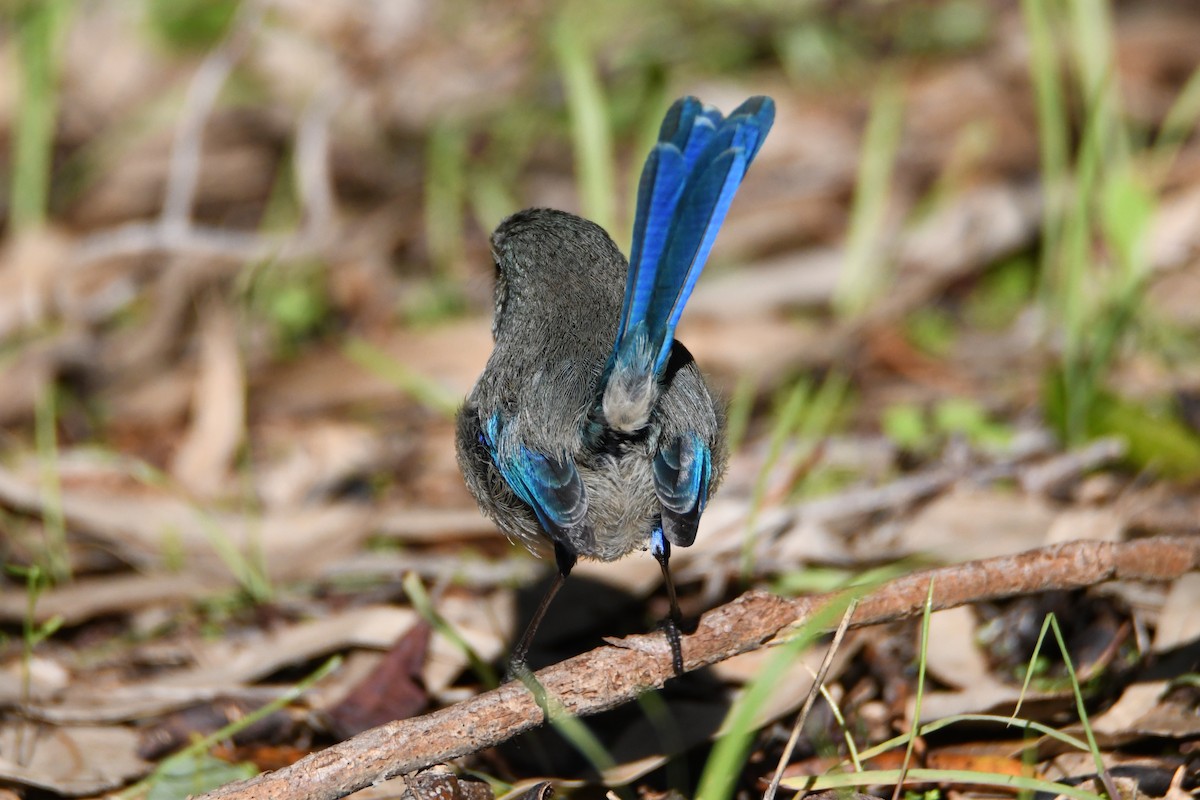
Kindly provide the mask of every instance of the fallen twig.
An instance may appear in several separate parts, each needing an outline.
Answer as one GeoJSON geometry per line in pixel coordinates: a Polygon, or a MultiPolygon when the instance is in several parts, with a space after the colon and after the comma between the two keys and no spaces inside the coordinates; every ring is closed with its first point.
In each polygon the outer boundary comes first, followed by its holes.
{"type": "MultiPolygon", "coordinates": [[[[204,796],[207,800],[275,798],[338,798],[369,785],[494,746],[543,723],[543,710],[521,682],[512,682],[458,704],[421,717],[388,723],[307,757],[286,768],[225,786],[204,796]]],[[[935,581],[933,608],[938,610],[975,602],[1053,590],[1076,589],[1116,579],[1163,581],[1200,569],[1200,538],[1164,537],[1120,544],[1092,541],[1077,541],[1018,554],[922,571],[886,583],[859,601],[851,625],[859,628],[921,615],[931,580],[935,581]]],[[[673,674],[670,652],[660,634],[647,634],[623,640],[620,646],[606,645],[536,673],[546,693],[569,714],[583,716],[611,709],[665,683],[673,674]]],[[[828,594],[796,599],[777,597],[761,591],[752,591],[702,616],[695,632],[682,639],[685,669],[695,670],[758,647],[804,621],[834,597],[828,594]]]]}

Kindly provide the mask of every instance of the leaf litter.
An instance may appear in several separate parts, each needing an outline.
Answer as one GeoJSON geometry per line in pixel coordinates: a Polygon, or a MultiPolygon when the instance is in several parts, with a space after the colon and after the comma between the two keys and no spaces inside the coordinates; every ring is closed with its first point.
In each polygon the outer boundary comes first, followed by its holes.
{"type": "MultiPolygon", "coordinates": [[[[17,796],[101,796],[152,775],[168,787],[174,752],[279,700],[334,655],[343,663],[299,698],[229,736],[216,755],[274,769],[387,720],[448,706],[485,688],[472,663],[500,665],[545,566],[511,549],[476,512],[458,477],[441,397],[464,396],[490,348],[488,229],[522,205],[577,203],[561,102],[541,50],[546,4],[515,2],[469,13],[459,4],[307,4],[247,2],[227,35],[194,52],[163,46],[118,4],[74,10],[63,55],[54,201],[47,226],[6,233],[0,255],[0,510],[0,788],[17,796]],[[466,133],[454,263],[435,267],[424,168],[428,137],[466,133]],[[429,629],[400,589],[416,573],[456,637],[429,629]],[[60,519],[71,577],[46,586],[28,569],[46,560],[60,519]],[[54,459],[38,448],[37,416],[54,392],[54,459]],[[404,380],[354,357],[356,341],[402,366],[404,380]],[[444,298],[446,308],[417,319],[414,297],[444,298]]],[[[973,6],[996,24],[991,35],[960,52],[923,53],[900,44],[858,56],[899,76],[904,118],[884,223],[889,290],[859,319],[834,313],[872,83],[849,68],[840,85],[798,80],[773,59],[672,87],[719,101],[765,91],[779,102],[778,127],[735,206],[679,335],[730,396],[740,379],[750,384],[747,434],[693,547],[675,553],[685,613],[693,618],[751,586],[819,592],[886,564],[958,563],[1076,539],[1116,542],[1197,531],[1193,486],[1130,463],[1124,441],[1058,442],[1039,413],[1041,379],[1061,344],[1030,291],[994,326],[974,324],[968,309],[993,273],[1022,270],[1043,237],[1047,199],[1038,172],[1038,122],[1021,14],[995,3],[929,3],[929,7],[973,6]],[[847,374],[853,390],[826,429],[793,432],[755,500],[782,394],[800,378],[847,374]],[[997,449],[990,428],[939,429],[936,410],[947,398],[971,405],[1009,441],[997,449]],[[880,421],[898,406],[924,427],[917,451],[890,436],[880,421]],[[948,342],[916,336],[914,318],[934,310],[950,322],[948,342]]],[[[923,767],[1086,781],[1096,764],[1055,738],[965,723],[972,716],[1013,712],[1081,738],[1072,690],[1051,647],[1031,664],[1032,636],[1052,609],[1065,627],[1105,765],[1144,796],[1178,796],[1197,787],[1196,584],[1191,574],[1169,585],[1122,582],[935,613],[924,654],[913,621],[855,630],[842,644],[786,774],[830,771],[848,755],[925,723],[953,722],[920,738],[923,767]],[[927,663],[929,685],[916,701],[915,664],[927,663]]],[[[362,793],[492,797],[468,772],[544,796],[546,784],[631,786],[644,796],[694,785],[709,742],[774,648],[739,655],[631,707],[588,720],[614,765],[597,771],[550,735],[453,759],[459,773],[425,772],[362,793]]],[[[1145,342],[1125,349],[1112,374],[1136,397],[1170,398],[1196,391],[1195,327],[1197,147],[1184,136],[1146,237],[1145,342]]],[[[1200,62],[1200,17],[1178,5],[1114,11],[1118,85],[1130,117],[1153,131],[1200,62]]],[[[555,660],[649,628],[666,612],[656,564],[636,555],[618,565],[580,564],[577,596],[550,614],[541,653],[555,660]]],[[[827,648],[820,645],[792,664],[758,712],[738,794],[760,793],[827,648]]],[[[631,33],[597,55],[621,128],[621,159],[637,165],[633,119],[654,116],[629,64],[645,58],[631,33]]],[[[825,19],[868,38],[905,21],[893,14],[867,33],[868,10],[852,4],[825,19]]],[[[799,37],[812,20],[774,20],[799,37]]],[[[13,100],[6,94],[0,125],[14,126],[13,100]]],[[[985,787],[948,783],[948,791],[975,795],[985,787]]],[[[901,767],[881,755],[872,768],[901,767]]]]}

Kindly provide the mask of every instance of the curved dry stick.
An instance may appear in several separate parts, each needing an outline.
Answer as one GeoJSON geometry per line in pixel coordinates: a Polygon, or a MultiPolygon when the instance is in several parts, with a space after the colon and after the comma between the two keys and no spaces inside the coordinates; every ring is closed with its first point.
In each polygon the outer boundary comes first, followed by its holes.
{"type": "MultiPolygon", "coordinates": [[[[419,718],[391,722],[304,758],[289,767],[226,786],[203,796],[206,800],[277,798],[338,798],[375,783],[494,746],[543,723],[543,712],[523,684],[514,682],[419,718]]],[[[852,623],[855,628],[919,616],[922,612],[933,579],[935,611],[969,603],[1052,590],[1076,589],[1115,579],[1163,581],[1200,569],[1200,538],[1166,537],[1119,544],[1090,541],[1073,542],[1006,556],[922,571],[890,581],[859,601],[852,623]]],[[[624,704],[646,691],[663,685],[673,674],[670,652],[660,634],[630,637],[616,646],[604,646],[536,673],[547,694],[572,715],[590,715],[624,704]]],[[[682,639],[685,668],[692,671],[757,647],[788,628],[804,622],[834,595],[787,599],[754,590],[704,615],[694,633],[682,639]]]]}

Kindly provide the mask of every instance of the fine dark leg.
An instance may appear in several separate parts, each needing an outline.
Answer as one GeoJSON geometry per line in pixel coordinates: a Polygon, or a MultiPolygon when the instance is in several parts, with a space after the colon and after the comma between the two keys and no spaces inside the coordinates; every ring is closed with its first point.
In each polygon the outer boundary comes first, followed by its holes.
{"type": "Polygon", "coordinates": [[[661,568],[668,593],[670,608],[668,619],[664,621],[664,627],[672,653],[672,665],[677,676],[682,676],[684,672],[680,633],[682,618],[678,604],[676,590],[668,568],[670,549],[669,543],[664,537],[661,541],[661,547],[655,546],[651,548],[653,553],[661,568]]]}
{"type": "Polygon", "coordinates": [[[555,553],[558,570],[550,586],[540,602],[521,637],[511,653],[509,660],[509,675],[510,679],[528,671],[526,660],[528,650],[539,627],[553,599],[562,587],[576,562],[577,556],[562,545],[555,542],[555,553]]]}

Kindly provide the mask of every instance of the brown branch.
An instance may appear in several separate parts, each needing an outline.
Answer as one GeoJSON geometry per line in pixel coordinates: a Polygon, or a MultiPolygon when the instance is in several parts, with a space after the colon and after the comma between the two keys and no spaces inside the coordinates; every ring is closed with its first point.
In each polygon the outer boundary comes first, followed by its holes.
{"type": "MultiPolygon", "coordinates": [[[[289,767],[226,786],[204,796],[210,800],[221,798],[339,798],[368,785],[494,746],[543,723],[543,712],[524,685],[514,682],[419,718],[391,722],[304,758],[289,767]]],[[[921,615],[932,579],[934,583],[933,607],[938,610],[981,601],[1047,591],[1080,588],[1115,579],[1163,581],[1200,569],[1200,538],[1164,537],[1120,544],[1092,541],[1072,542],[1018,554],[926,570],[887,582],[859,601],[852,623],[857,628],[921,615]]],[[[547,694],[572,715],[590,715],[622,705],[646,691],[663,685],[673,674],[669,650],[659,633],[623,639],[619,646],[604,646],[536,673],[547,694]]],[[[685,669],[694,670],[759,647],[788,628],[801,624],[835,597],[831,594],[793,600],[754,590],[704,615],[695,632],[682,640],[685,669]]]]}

